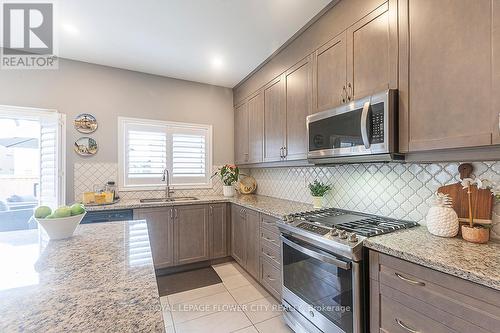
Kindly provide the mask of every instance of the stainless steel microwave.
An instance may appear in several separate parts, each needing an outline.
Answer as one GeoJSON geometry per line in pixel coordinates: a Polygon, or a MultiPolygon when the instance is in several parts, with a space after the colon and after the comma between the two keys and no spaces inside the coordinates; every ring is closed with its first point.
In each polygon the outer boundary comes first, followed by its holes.
{"type": "Polygon", "coordinates": [[[353,101],[345,105],[307,116],[308,158],[314,164],[349,162],[369,162],[399,160],[404,159],[403,155],[398,154],[397,107],[397,90],[388,90],[353,101]]]}

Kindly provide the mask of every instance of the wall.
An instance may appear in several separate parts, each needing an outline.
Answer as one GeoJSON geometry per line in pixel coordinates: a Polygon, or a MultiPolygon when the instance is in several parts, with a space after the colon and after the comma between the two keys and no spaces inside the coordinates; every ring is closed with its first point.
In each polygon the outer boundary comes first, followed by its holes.
{"type": "MultiPolygon", "coordinates": [[[[257,180],[258,186],[257,193],[263,195],[303,202],[311,202],[311,197],[307,188],[307,184],[317,179],[333,186],[333,190],[325,196],[325,206],[351,210],[416,221],[425,224],[425,216],[433,201],[433,195],[441,185],[459,182],[458,163],[423,164],[411,163],[379,163],[377,164],[352,164],[322,167],[278,168],[251,169],[251,175],[257,180]]],[[[500,162],[475,162],[474,167],[474,174],[481,179],[487,178],[500,184],[500,162]]],[[[496,204],[493,217],[494,223],[493,236],[500,239],[500,204],[496,204]]]]}
{"type": "Polygon", "coordinates": [[[0,70],[0,104],[30,107],[55,109],[67,115],[67,168],[66,173],[67,201],[73,201],[73,172],[75,163],[117,163],[117,116],[123,116],[208,124],[213,124],[213,164],[218,165],[233,161],[233,122],[232,93],[231,89],[146,74],[69,60],[60,60],[59,70],[0,70]],[[73,142],[82,135],[72,128],[72,120],[80,113],[90,113],[96,116],[99,124],[98,130],[90,136],[97,140],[99,147],[97,155],[90,158],[79,157],[73,151],[73,142]]]}

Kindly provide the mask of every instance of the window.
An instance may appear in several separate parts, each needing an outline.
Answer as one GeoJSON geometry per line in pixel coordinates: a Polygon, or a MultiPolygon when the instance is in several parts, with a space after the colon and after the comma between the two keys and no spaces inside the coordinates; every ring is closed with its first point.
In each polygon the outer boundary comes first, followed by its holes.
{"type": "Polygon", "coordinates": [[[164,188],[165,184],[162,180],[164,170],[168,170],[170,177],[170,184],[176,188],[211,188],[211,147],[212,125],[206,125],[170,122],[119,117],[119,143],[120,186],[122,190],[147,189],[164,188]]]}

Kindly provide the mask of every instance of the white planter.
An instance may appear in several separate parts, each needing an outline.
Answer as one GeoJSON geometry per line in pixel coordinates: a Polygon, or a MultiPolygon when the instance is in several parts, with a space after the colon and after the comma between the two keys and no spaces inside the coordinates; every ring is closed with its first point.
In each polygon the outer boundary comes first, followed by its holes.
{"type": "Polygon", "coordinates": [[[223,188],[223,195],[226,197],[233,197],[235,193],[234,187],[231,185],[232,186],[228,186],[224,185],[223,188]]]}
{"type": "Polygon", "coordinates": [[[323,197],[312,196],[313,200],[313,204],[314,208],[322,208],[323,206],[323,197]]]}
{"type": "Polygon", "coordinates": [[[71,237],[79,224],[83,218],[86,214],[86,212],[79,215],[62,218],[46,219],[35,219],[39,224],[43,228],[47,234],[50,240],[54,240],[67,238],[71,237]]]}

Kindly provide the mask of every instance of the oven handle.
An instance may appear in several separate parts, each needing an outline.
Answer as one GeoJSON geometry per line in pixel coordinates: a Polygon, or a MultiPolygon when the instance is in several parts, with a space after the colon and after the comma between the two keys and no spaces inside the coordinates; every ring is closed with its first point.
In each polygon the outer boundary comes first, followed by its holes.
{"type": "Polygon", "coordinates": [[[369,138],[368,131],[368,127],[369,125],[367,124],[369,111],[371,106],[370,101],[368,101],[364,103],[364,104],[361,117],[361,134],[363,143],[366,149],[369,149],[371,145],[369,138]]]}
{"type": "Polygon", "coordinates": [[[325,253],[321,253],[317,252],[317,250],[312,247],[305,247],[302,245],[300,245],[293,241],[281,235],[280,237],[282,242],[295,249],[309,256],[326,263],[332,264],[345,270],[349,270],[351,267],[351,263],[342,261],[331,255],[325,253]]]}

